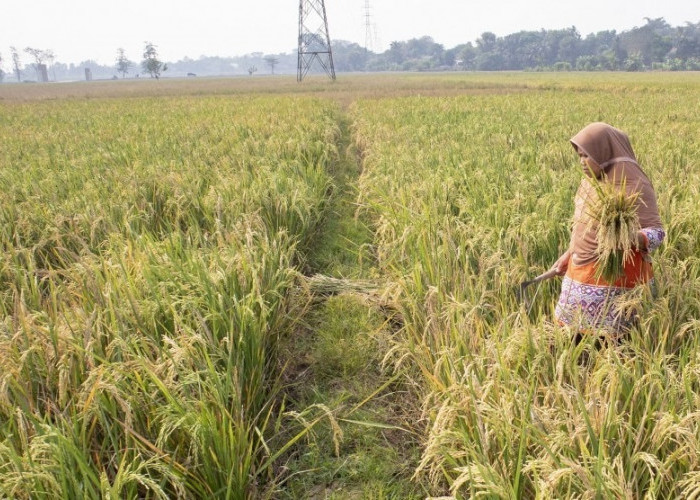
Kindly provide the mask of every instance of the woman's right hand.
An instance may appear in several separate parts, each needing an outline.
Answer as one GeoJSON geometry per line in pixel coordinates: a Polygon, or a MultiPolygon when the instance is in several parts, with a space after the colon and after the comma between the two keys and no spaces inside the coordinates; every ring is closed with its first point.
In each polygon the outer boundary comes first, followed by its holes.
{"type": "Polygon", "coordinates": [[[556,270],[556,276],[562,276],[566,274],[568,267],[571,253],[568,249],[559,257],[552,267],[553,270],[556,270]]]}

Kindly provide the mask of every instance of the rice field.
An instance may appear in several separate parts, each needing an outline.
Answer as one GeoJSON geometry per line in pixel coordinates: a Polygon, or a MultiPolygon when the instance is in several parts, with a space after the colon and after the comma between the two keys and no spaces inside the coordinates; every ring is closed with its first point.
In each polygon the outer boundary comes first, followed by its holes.
{"type": "MultiPolygon", "coordinates": [[[[332,418],[333,408],[286,408],[277,346],[303,320],[308,253],[317,245],[338,183],[333,174],[341,156],[350,154],[360,165],[353,210],[372,230],[373,289],[396,328],[384,357],[386,369],[402,378],[422,412],[414,417],[422,448],[411,478],[433,496],[513,498],[700,498],[700,114],[700,78],[693,74],[664,74],[479,74],[354,76],[302,85],[284,79],[218,80],[58,85],[0,85],[0,496],[12,498],[274,498],[284,483],[284,462],[320,418],[332,418]],[[593,337],[575,345],[570,332],[552,322],[558,282],[535,284],[527,307],[517,301],[517,284],[548,269],[568,243],[573,196],[582,173],[568,139],[590,121],[606,121],[628,132],[640,163],[654,184],[668,238],[654,256],[658,298],[639,293],[628,305],[642,310],[642,322],[620,346],[597,346],[593,337]]],[[[325,283],[354,285],[337,275],[325,283]]]]}
{"type": "Polygon", "coordinates": [[[290,295],[304,252],[324,214],[330,182],[327,168],[334,155],[334,106],[311,99],[266,98],[246,99],[145,99],[107,101],[45,101],[3,106],[0,122],[0,225],[2,233],[0,368],[0,493],[7,498],[240,498],[257,495],[254,485],[271,472],[266,442],[286,417],[276,404],[275,345],[286,321],[290,295]]]}
{"type": "Polygon", "coordinates": [[[382,270],[396,288],[398,306],[406,323],[387,359],[397,367],[408,367],[420,385],[427,428],[423,455],[415,475],[458,497],[531,498],[689,498],[699,495],[700,388],[700,272],[698,228],[700,217],[698,170],[700,156],[698,87],[666,85],[598,89],[593,83],[587,91],[544,90],[515,96],[488,95],[441,98],[416,97],[357,102],[352,109],[356,141],[364,156],[358,201],[373,219],[377,257],[382,270]],[[620,347],[597,348],[593,336],[576,347],[571,333],[551,322],[558,289],[555,282],[541,285],[529,309],[518,304],[513,291],[519,283],[549,268],[568,245],[573,195],[582,174],[568,139],[590,121],[606,121],[628,131],[639,158],[656,189],[668,238],[655,257],[659,290],[657,301],[642,295],[633,299],[643,311],[641,324],[620,347]]]}

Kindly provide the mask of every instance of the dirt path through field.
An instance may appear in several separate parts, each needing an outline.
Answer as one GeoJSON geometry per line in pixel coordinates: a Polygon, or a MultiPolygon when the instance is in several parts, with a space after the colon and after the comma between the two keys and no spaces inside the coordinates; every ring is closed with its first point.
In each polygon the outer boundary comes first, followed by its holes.
{"type": "MultiPolygon", "coordinates": [[[[358,293],[336,293],[319,298],[311,305],[300,328],[282,354],[286,359],[290,376],[288,393],[294,407],[301,408],[322,405],[331,411],[337,427],[328,418],[316,427],[313,437],[297,448],[287,466],[289,478],[283,486],[285,498],[422,498],[418,486],[409,481],[420,455],[415,434],[410,428],[409,415],[414,414],[411,399],[388,369],[382,369],[382,360],[390,346],[391,322],[358,293]],[[337,448],[334,438],[339,439],[337,448]]],[[[356,185],[361,172],[358,157],[351,143],[350,123],[344,114],[339,119],[341,135],[338,145],[339,159],[333,166],[335,189],[332,195],[329,216],[307,262],[307,274],[326,276],[333,279],[346,278],[353,281],[371,282],[379,280],[371,250],[372,232],[361,218],[356,217],[356,185]]]]}

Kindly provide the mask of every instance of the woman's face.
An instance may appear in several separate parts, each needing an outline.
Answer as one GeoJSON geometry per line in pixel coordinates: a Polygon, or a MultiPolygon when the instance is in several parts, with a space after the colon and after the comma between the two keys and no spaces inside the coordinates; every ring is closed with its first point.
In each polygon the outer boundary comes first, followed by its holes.
{"type": "Polygon", "coordinates": [[[583,151],[579,148],[576,149],[580,159],[580,163],[583,168],[584,173],[588,176],[598,178],[601,172],[601,169],[598,164],[583,151]]]}

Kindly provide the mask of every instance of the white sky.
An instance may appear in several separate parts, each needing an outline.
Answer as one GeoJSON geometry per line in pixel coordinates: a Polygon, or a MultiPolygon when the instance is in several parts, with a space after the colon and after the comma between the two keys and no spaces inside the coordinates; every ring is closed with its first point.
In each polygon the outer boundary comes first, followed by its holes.
{"type": "MultiPolygon", "coordinates": [[[[54,50],[58,62],[78,63],[88,59],[111,65],[115,60],[118,47],[123,47],[131,61],[141,61],[145,41],[150,41],[158,47],[160,59],[173,62],[187,56],[196,60],[200,55],[236,56],[254,52],[273,53],[295,52],[297,45],[299,0],[1,0],[0,5],[0,53],[9,68],[9,46],[18,48],[26,65],[32,60],[24,51],[25,47],[54,50]]],[[[501,36],[522,30],[557,29],[575,26],[583,36],[593,32],[611,29],[621,31],[646,24],[644,18],[663,18],[673,26],[700,22],[700,2],[693,0],[589,0],[576,6],[565,0],[482,0],[471,2],[463,0],[370,0],[370,20],[378,37],[370,48],[377,52],[385,51],[390,43],[427,35],[448,48],[475,40],[486,30],[501,36]]],[[[364,46],[366,33],[365,0],[325,0],[331,39],[349,40],[364,46]]]]}

